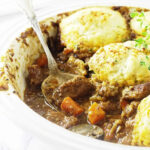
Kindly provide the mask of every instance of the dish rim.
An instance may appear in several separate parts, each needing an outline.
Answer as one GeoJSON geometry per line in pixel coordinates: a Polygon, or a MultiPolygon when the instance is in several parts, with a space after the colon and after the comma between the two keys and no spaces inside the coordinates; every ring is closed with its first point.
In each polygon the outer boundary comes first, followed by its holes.
{"type": "MultiPolygon", "coordinates": [[[[122,150],[125,150],[126,148],[134,150],[135,149],[146,149],[150,147],[141,147],[125,145],[98,140],[92,139],[93,138],[83,136],[69,131],[49,121],[42,117],[31,109],[24,103],[19,99],[17,95],[12,94],[8,95],[7,93],[0,92],[1,101],[0,102],[0,106],[2,113],[4,113],[8,118],[14,122],[20,127],[30,132],[34,135],[35,135],[47,143],[48,143],[49,139],[54,141],[58,140],[60,144],[66,145],[70,147],[74,146],[74,148],[81,149],[86,149],[84,148],[91,149],[97,149],[101,148],[109,150],[110,149],[114,148],[122,150]],[[24,115],[20,118],[20,114],[24,115]],[[54,133],[52,134],[47,134],[49,133],[54,133]],[[55,133],[55,140],[53,134],[54,136],[55,133]],[[34,126],[36,123],[36,127],[34,126]],[[7,99],[8,101],[5,100],[7,99]]],[[[131,0],[133,1],[127,0],[123,1],[115,0],[102,0],[99,2],[88,2],[84,4],[80,4],[74,5],[56,10],[53,12],[51,12],[51,15],[56,15],[60,13],[73,10],[84,7],[90,6],[94,6],[98,5],[103,6],[121,6],[135,7],[149,8],[150,10],[150,5],[148,7],[148,3],[150,4],[148,1],[144,0],[142,2],[137,0],[131,0]]]]}

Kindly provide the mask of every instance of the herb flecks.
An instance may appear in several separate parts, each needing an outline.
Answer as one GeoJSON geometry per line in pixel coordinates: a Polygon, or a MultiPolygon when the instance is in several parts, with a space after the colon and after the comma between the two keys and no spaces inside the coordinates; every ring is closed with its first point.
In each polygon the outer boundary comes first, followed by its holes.
{"type": "Polygon", "coordinates": [[[150,43],[150,25],[147,25],[146,23],[146,25],[142,22],[145,20],[145,16],[144,12],[132,12],[130,15],[131,18],[135,18],[136,16],[136,20],[139,22],[142,29],[142,36],[144,37],[141,37],[135,40],[135,47],[136,47],[143,50],[143,49],[147,49],[148,51],[148,46],[150,43]]]}
{"type": "Polygon", "coordinates": [[[139,17],[137,19],[138,21],[142,21],[142,19],[145,15],[144,12],[139,12],[135,11],[135,12],[130,13],[130,17],[132,18],[139,17]]]}
{"type": "Polygon", "coordinates": [[[143,48],[147,48],[148,46],[148,45],[144,39],[143,38],[139,38],[135,40],[136,44],[135,45],[136,47],[140,47],[143,46],[143,48]]]}
{"type": "Polygon", "coordinates": [[[133,18],[138,16],[140,14],[137,12],[132,12],[131,14],[130,12],[130,17],[133,18]]]}
{"type": "Polygon", "coordinates": [[[142,32],[142,34],[145,38],[147,34],[147,32],[142,32]]]}
{"type": "MultiPolygon", "coordinates": [[[[142,60],[141,62],[140,60],[140,65],[144,67],[144,66],[147,67],[150,72],[150,64],[149,63],[142,60]]],[[[149,60],[149,57],[147,56],[146,55],[146,59],[149,60]]]]}
{"type": "Polygon", "coordinates": [[[141,66],[145,66],[146,64],[144,61],[140,61],[140,64],[141,66]]]}
{"type": "Polygon", "coordinates": [[[117,63],[119,61],[115,59],[115,63],[117,63]]]}
{"type": "MultiPolygon", "coordinates": [[[[135,47],[136,47],[141,50],[146,50],[144,49],[149,50],[150,50],[148,46],[150,45],[150,24],[146,24],[146,25],[143,23],[145,19],[145,15],[144,12],[136,12],[138,11],[130,13],[130,17],[133,18],[134,18],[139,22],[140,26],[142,29],[142,35],[143,37],[138,38],[134,40],[135,42],[135,47]]],[[[149,56],[146,55],[145,57],[146,59],[145,61],[143,60],[140,61],[140,65],[143,66],[147,67],[150,72],[150,67],[149,60],[150,60],[149,56]]]]}

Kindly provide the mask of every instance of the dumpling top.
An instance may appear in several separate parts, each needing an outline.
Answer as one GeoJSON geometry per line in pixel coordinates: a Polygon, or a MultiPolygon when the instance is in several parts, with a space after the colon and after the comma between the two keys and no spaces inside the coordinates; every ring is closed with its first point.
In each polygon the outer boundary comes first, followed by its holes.
{"type": "Polygon", "coordinates": [[[126,39],[128,38],[128,34],[127,25],[125,20],[121,15],[120,13],[109,8],[105,7],[92,7],[84,9],[83,9],[74,13],[71,15],[63,19],[62,20],[60,24],[61,40],[62,44],[63,44],[69,49],[80,52],[95,51],[100,47],[111,43],[117,42],[121,42],[126,39]]]}
{"type": "Polygon", "coordinates": [[[150,96],[149,96],[145,98],[141,101],[141,102],[138,107],[137,113],[135,119],[135,123],[132,135],[132,144],[135,145],[146,146],[150,146],[150,96]]]}
{"type": "Polygon", "coordinates": [[[133,48],[134,42],[132,41],[128,41],[130,42],[120,43],[114,43],[101,48],[92,56],[88,63],[89,65],[90,70],[93,70],[95,74],[93,75],[97,78],[102,81],[107,81],[111,84],[116,84],[120,86],[132,85],[136,84],[150,81],[150,53],[133,48]]]}
{"type": "Polygon", "coordinates": [[[150,24],[150,11],[142,13],[138,13],[140,14],[136,16],[132,19],[131,20],[130,25],[132,30],[136,33],[140,35],[144,34],[143,33],[143,32],[147,32],[146,29],[150,24]]]}

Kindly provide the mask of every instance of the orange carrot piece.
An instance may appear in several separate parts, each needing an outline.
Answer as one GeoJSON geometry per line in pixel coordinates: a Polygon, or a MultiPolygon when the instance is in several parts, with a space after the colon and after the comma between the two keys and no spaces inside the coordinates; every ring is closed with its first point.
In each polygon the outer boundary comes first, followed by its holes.
{"type": "Polygon", "coordinates": [[[64,49],[63,54],[67,55],[73,51],[72,49],[66,49],[68,48],[64,49]]]}
{"type": "Polygon", "coordinates": [[[41,67],[47,66],[48,64],[47,56],[43,53],[41,55],[37,60],[37,64],[41,67]]]}
{"type": "Polygon", "coordinates": [[[104,119],[105,115],[105,113],[99,105],[99,103],[98,105],[95,101],[89,108],[88,113],[88,120],[89,120],[91,124],[96,124],[100,122],[100,121],[104,119]]]}
{"type": "Polygon", "coordinates": [[[122,100],[120,103],[122,110],[125,108],[128,103],[126,100],[122,100]]]}
{"type": "Polygon", "coordinates": [[[61,109],[67,113],[69,113],[71,115],[77,116],[81,114],[81,112],[82,114],[84,110],[82,110],[84,109],[80,107],[78,103],[77,103],[73,100],[71,99],[73,98],[68,97],[64,98],[64,99],[61,104],[61,109]]]}

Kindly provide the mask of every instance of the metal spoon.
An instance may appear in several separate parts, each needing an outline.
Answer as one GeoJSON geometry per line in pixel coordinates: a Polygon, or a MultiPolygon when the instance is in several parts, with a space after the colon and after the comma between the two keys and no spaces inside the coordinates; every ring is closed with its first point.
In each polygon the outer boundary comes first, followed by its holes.
{"type": "Polygon", "coordinates": [[[43,95],[45,96],[46,100],[52,109],[58,110],[54,106],[53,104],[52,106],[52,101],[51,96],[53,92],[55,89],[56,88],[63,83],[75,77],[75,75],[63,72],[58,69],[57,64],[51,53],[49,48],[48,48],[47,44],[44,39],[38,21],[37,21],[35,13],[32,6],[32,1],[30,0],[16,0],[18,5],[19,5],[19,8],[21,8],[22,12],[26,15],[31,24],[39,39],[42,45],[47,57],[48,61],[49,76],[43,81],[42,85],[41,89],[42,88],[43,95]]]}

